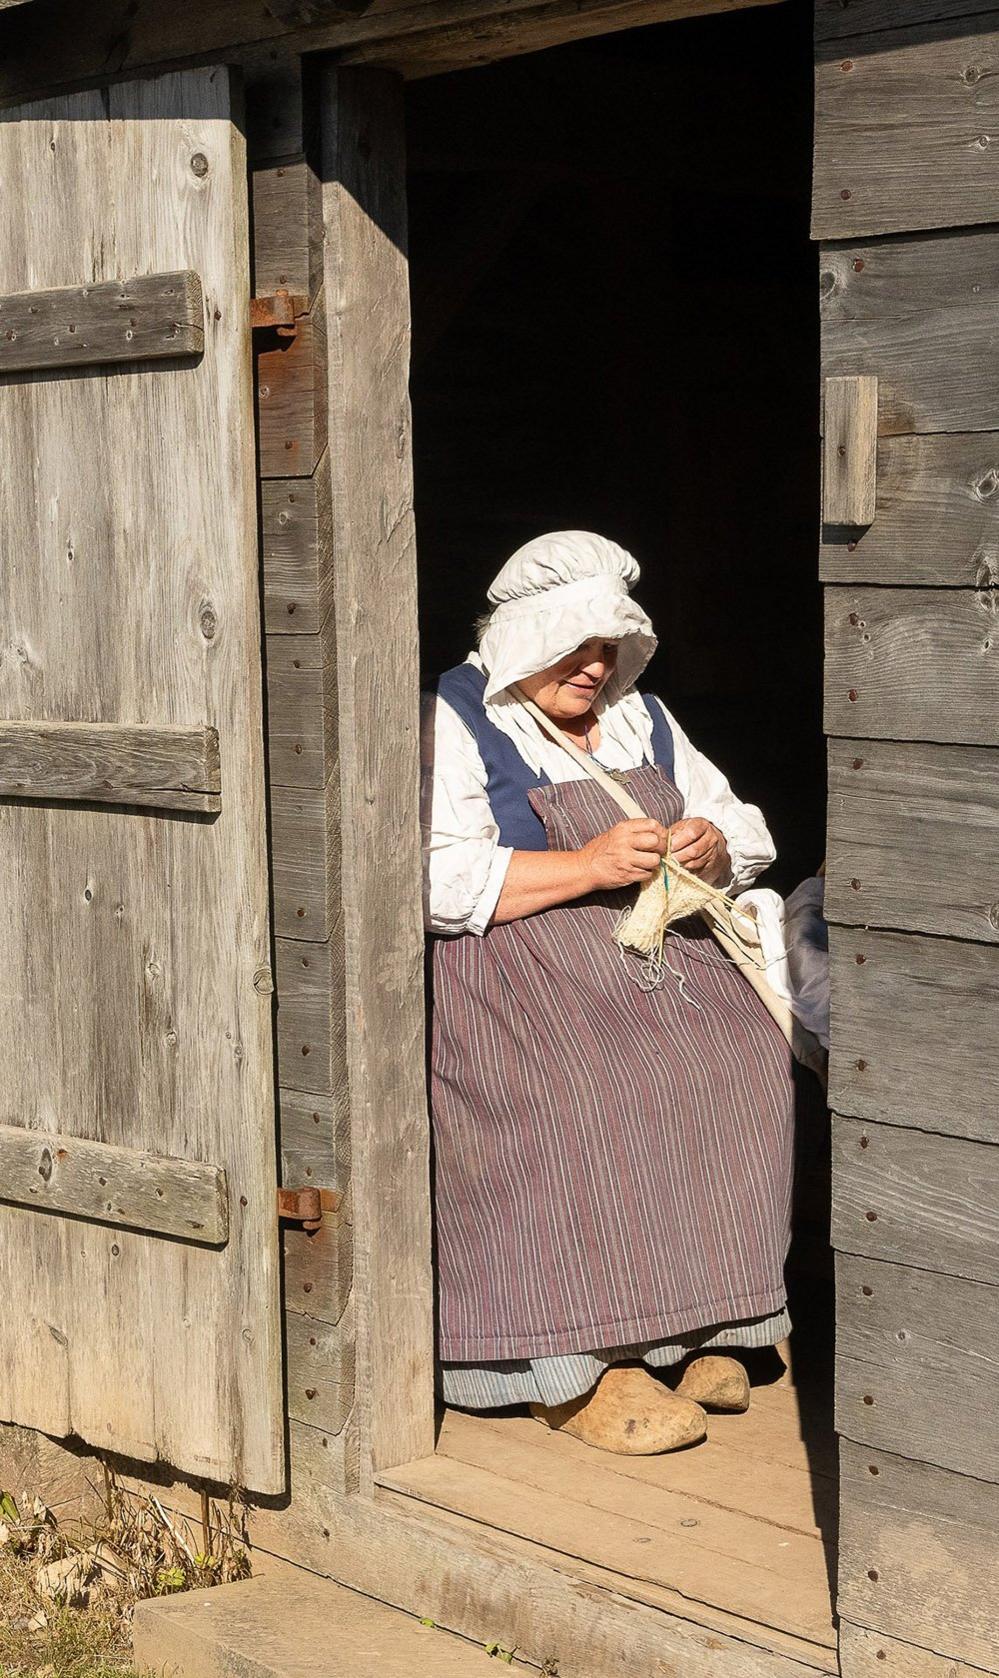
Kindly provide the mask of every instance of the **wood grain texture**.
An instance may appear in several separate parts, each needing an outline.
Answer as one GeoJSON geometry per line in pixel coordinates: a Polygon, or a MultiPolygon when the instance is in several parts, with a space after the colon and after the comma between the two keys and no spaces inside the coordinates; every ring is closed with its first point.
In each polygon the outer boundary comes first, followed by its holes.
{"type": "Polygon", "coordinates": [[[829,735],[979,745],[999,745],[999,591],[871,589],[840,587],[825,590],[825,730],[829,735]]]}
{"type": "Polygon", "coordinates": [[[408,383],[409,331],[402,89],[391,76],[329,69],[323,76],[321,99],[331,429],[335,570],[347,1017],[346,1054],[354,1146],[361,1462],[364,1483],[375,1469],[429,1453],[433,1447],[433,1310],[430,1250],[429,1134],[424,1073],[423,947],[420,837],[418,824],[419,730],[418,626],[408,383]]]}
{"type": "Polygon", "coordinates": [[[216,1245],[224,1244],[228,1236],[228,1201],[224,1171],[213,1165],[171,1158],[68,1135],[47,1134],[10,1125],[0,1125],[0,1199],[52,1213],[63,1213],[104,1223],[216,1245]]]}
{"type": "Polygon", "coordinates": [[[994,1485],[930,1465],[911,1461],[844,1440],[841,1445],[842,1515],[838,1606],[850,1622],[920,1645],[941,1656],[977,1665],[992,1673],[999,1670],[999,1646],[992,1588],[999,1531],[999,1502],[994,1485]]]}
{"type": "Polygon", "coordinates": [[[332,517],[328,463],[321,459],[312,478],[261,480],[261,506],[265,625],[269,634],[319,633],[332,603],[332,517]]]}
{"type": "Polygon", "coordinates": [[[52,370],[126,362],[158,360],[198,355],[204,350],[204,311],[201,281],[195,272],[140,276],[134,279],[0,296],[0,377],[23,370],[52,370]]]}
{"type": "Polygon", "coordinates": [[[824,915],[832,922],[926,932],[993,943],[999,941],[999,813],[995,793],[999,768],[999,753],[993,748],[835,739],[829,742],[828,840],[824,915]]]}
{"type": "Polygon", "coordinates": [[[866,530],[824,531],[820,552],[820,574],[824,582],[954,586],[987,588],[999,585],[999,522],[995,497],[999,488],[999,437],[994,433],[882,437],[877,448],[877,517],[866,530]]]}
{"type": "Polygon", "coordinates": [[[984,223],[994,219],[999,176],[999,160],[993,140],[999,114],[996,72],[999,67],[999,35],[994,14],[978,17],[973,35],[934,25],[879,33],[875,41],[859,37],[842,40],[835,57],[822,55],[816,64],[815,149],[812,228],[815,238],[839,239],[868,234],[984,223]]]}
{"type": "Polygon", "coordinates": [[[827,377],[824,387],[823,472],[823,518],[825,523],[842,527],[867,527],[874,520],[876,509],[876,486],[878,399],[876,376],[827,377]]]}
{"type": "Polygon", "coordinates": [[[0,796],[55,801],[94,801],[216,813],[221,808],[219,739],[215,728],[101,723],[0,721],[0,796]]]}
{"type": "Polygon", "coordinates": [[[257,166],[252,175],[254,262],[254,295],[267,297],[279,289],[304,297],[310,306],[316,295],[322,278],[322,213],[320,180],[303,155],[257,166]]]}
{"type": "Polygon", "coordinates": [[[841,1620],[839,1634],[840,1669],[843,1678],[977,1678],[982,1669],[954,1661],[908,1643],[841,1620]]]}
{"type": "Polygon", "coordinates": [[[999,1149],[995,1145],[836,1116],[832,1126],[833,1162],[832,1242],[841,1251],[999,1285],[999,1149]]]}
{"type": "Polygon", "coordinates": [[[838,43],[843,36],[866,35],[934,22],[948,23],[950,32],[956,35],[975,34],[978,15],[995,10],[995,0],[815,0],[815,36],[818,54],[825,57],[842,56],[838,43]]]}
{"type": "Polygon", "coordinates": [[[350,1147],[349,1103],[345,1089],[341,1084],[329,1098],[291,1089],[280,1089],[281,1185],[288,1187],[312,1185],[342,1191],[350,1179],[351,1156],[350,1147]]]}
{"type": "Polygon", "coordinates": [[[999,993],[999,948],[896,933],[831,928],[832,1034],[829,1092],[830,1106],[847,1115],[990,1141],[997,1139],[995,1115],[999,1098],[999,1069],[992,1048],[999,993]]]}
{"type": "Polygon", "coordinates": [[[316,1231],[306,1231],[289,1224],[282,1230],[286,1314],[304,1314],[332,1325],[340,1324],[350,1298],[354,1271],[354,1232],[351,1196],[346,1190],[338,1209],[323,1212],[322,1227],[316,1231]]]}
{"type": "Polygon", "coordinates": [[[326,315],[320,295],[309,312],[297,318],[295,336],[276,338],[272,347],[259,349],[256,358],[257,380],[257,434],[260,477],[311,477],[327,444],[326,315]]]}
{"type": "Polygon", "coordinates": [[[192,366],[135,370],[125,377],[21,375],[0,387],[4,463],[0,492],[6,561],[0,571],[0,616],[13,657],[0,659],[0,711],[7,719],[100,721],[137,715],[167,729],[199,719],[218,730],[226,800],[216,821],[169,820],[139,812],[7,803],[0,807],[0,860],[6,904],[0,940],[6,999],[0,1031],[4,1108],[26,1126],[224,1168],[233,1212],[229,1244],[220,1250],[4,1207],[0,1289],[8,1306],[6,1354],[0,1362],[0,1415],[123,1453],[268,1492],[283,1485],[270,996],[253,985],[270,961],[262,740],[245,155],[228,71],[207,69],[124,84],[10,112],[0,124],[0,292],[73,285],[83,270],[98,283],[146,269],[200,274],[206,302],[206,353],[192,366]]]}
{"type": "Polygon", "coordinates": [[[341,914],[329,940],[322,944],[279,937],[275,940],[279,1085],[328,1096],[344,1081],[346,1066],[344,1011],[344,918],[341,914]]]}
{"type": "Polygon", "coordinates": [[[837,1259],[836,1424],[840,1436],[993,1482],[999,1481],[999,1439],[995,1426],[995,1401],[999,1375],[999,1289],[991,1285],[842,1253],[837,1259]]]}
{"type": "Polygon", "coordinates": [[[280,936],[322,942],[330,939],[340,908],[340,868],[339,780],[334,770],[325,790],[272,786],[271,809],[272,889],[275,932],[280,936]]]}
{"type": "Polygon", "coordinates": [[[879,432],[881,436],[918,432],[995,430],[999,425],[999,342],[992,327],[999,294],[999,228],[985,227],[974,230],[855,242],[823,248],[820,261],[820,304],[822,320],[822,363],[825,376],[871,374],[879,379],[879,432]]]}
{"type": "MultiPolygon", "coordinates": [[[[416,36],[497,16],[523,14],[524,40],[507,29],[502,51],[535,50],[540,44],[551,45],[587,32],[598,33],[702,10],[700,0],[606,0],[505,0],[501,11],[494,0],[370,0],[364,5],[314,7],[307,23],[298,22],[291,6],[284,17],[276,17],[277,6],[247,9],[241,0],[178,0],[168,9],[158,0],[81,0],[78,28],[71,32],[26,28],[31,11],[19,27],[13,10],[0,33],[0,99],[21,97],[71,81],[128,71],[187,56],[240,57],[247,51],[256,58],[263,43],[275,54],[316,53],[387,37],[416,36]],[[549,28],[552,18],[561,19],[558,29],[549,28]]],[[[476,63],[474,34],[460,60],[448,51],[448,67],[476,63]]],[[[415,56],[426,59],[421,42],[415,56]]]]}
{"type": "Polygon", "coordinates": [[[356,1369],[356,1340],[352,1306],[348,1303],[338,1323],[331,1324],[306,1314],[289,1311],[286,1316],[287,1391],[289,1417],[339,1435],[354,1404],[356,1369]]]}
{"type": "Polygon", "coordinates": [[[337,766],[337,696],[335,623],[329,613],[320,634],[266,635],[267,688],[267,753],[271,786],[308,788],[324,791],[337,766]]]}

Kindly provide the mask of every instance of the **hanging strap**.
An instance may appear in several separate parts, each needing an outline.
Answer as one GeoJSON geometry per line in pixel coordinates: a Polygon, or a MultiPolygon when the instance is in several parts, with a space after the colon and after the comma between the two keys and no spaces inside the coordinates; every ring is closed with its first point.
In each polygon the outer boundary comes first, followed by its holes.
{"type": "MultiPolygon", "coordinates": [[[[813,1070],[825,1087],[827,1077],[827,1053],[816,1037],[798,1020],[788,1001],[775,993],[766,978],[764,958],[751,916],[731,903],[725,894],[699,881],[706,891],[705,902],[699,913],[721,947],[744,974],[779,1027],[797,1059],[813,1070]],[[737,915],[747,928],[745,932],[738,926],[737,915]]],[[[604,789],[629,819],[645,819],[646,813],[632,796],[598,763],[561,732],[545,712],[513,683],[510,690],[548,736],[574,759],[604,789]]]]}

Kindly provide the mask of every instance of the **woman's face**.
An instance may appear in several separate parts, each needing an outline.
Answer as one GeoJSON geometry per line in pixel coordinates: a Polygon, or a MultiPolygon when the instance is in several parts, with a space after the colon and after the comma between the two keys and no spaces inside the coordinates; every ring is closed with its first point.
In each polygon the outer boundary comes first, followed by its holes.
{"type": "Polygon", "coordinates": [[[617,663],[618,643],[594,637],[553,666],[519,682],[521,690],[556,722],[574,719],[586,714],[612,674],[617,663]]]}

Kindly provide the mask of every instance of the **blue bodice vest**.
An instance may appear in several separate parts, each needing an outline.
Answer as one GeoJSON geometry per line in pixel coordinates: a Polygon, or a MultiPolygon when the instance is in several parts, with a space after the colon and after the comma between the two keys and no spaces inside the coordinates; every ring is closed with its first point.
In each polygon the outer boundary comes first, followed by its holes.
{"type": "MultiPolygon", "coordinates": [[[[530,790],[551,784],[546,774],[536,774],[521,756],[512,740],[490,720],[484,705],[485,674],[467,661],[441,675],[433,690],[452,707],[473,736],[487,772],[487,794],[499,831],[499,844],[521,850],[546,850],[547,843],[544,825],[531,806],[527,795],[530,790]]],[[[660,706],[648,695],[641,695],[652,722],[653,759],[672,780],[674,765],[674,745],[671,731],[660,706]]]]}

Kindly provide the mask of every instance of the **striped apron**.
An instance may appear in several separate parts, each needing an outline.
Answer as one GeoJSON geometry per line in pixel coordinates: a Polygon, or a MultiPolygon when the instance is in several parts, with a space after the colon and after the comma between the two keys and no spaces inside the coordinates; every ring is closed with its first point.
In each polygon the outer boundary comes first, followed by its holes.
{"type": "MultiPolygon", "coordinates": [[[[667,941],[670,977],[659,990],[641,990],[642,963],[612,942],[614,924],[634,891],[599,894],[472,935],[434,941],[432,1095],[440,1322],[439,1355],[445,1364],[527,1360],[695,1336],[700,1329],[779,1314],[786,1304],[783,1269],[789,1238],[794,1091],[790,1050],[761,1001],[698,922],[684,923],[667,941]]],[[[576,849],[620,820],[619,808],[590,780],[536,787],[527,794],[552,849],[576,849]]],[[[682,817],[682,797],[661,766],[652,763],[628,772],[625,783],[643,809],[666,826],[682,817]]]]}

